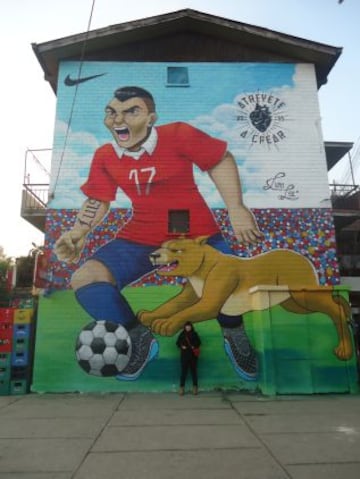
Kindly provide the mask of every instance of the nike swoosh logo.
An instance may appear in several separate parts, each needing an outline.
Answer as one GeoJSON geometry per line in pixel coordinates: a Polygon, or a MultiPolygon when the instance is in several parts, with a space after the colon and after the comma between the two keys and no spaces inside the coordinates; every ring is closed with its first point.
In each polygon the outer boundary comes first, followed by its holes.
{"type": "Polygon", "coordinates": [[[99,74],[81,78],[74,79],[70,78],[70,74],[69,76],[68,74],[64,80],[64,84],[67,86],[75,86],[79,84],[93,79],[104,75],[107,73],[101,73],[103,74],[99,74]]]}

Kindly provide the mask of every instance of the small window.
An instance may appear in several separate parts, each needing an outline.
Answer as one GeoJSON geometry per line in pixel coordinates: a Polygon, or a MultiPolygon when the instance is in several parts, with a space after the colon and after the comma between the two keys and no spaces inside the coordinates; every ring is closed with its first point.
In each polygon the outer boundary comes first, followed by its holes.
{"type": "Polygon", "coordinates": [[[167,86],[170,86],[185,87],[189,86],[189,80],[188,67],[167,67],[167,86]]]}
{"type": "Polygon", "coordinates": [[[190,219],[189,210],[170,210],[168,214],[168,232],[174,234],[180,234],[189,233],[190,227],[190,219]]]}

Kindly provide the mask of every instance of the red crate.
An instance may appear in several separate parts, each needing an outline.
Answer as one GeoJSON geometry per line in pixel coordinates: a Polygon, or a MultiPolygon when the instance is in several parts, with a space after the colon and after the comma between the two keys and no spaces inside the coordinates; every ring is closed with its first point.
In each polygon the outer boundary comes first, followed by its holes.
{"type": "Polygon", "coordinates": [[[0,353],[10,353],[12,350],[12,338],[1,338],[0,336],[0,353]]]}
{"type": "Polygon", "coordinates": [[[0,340],[3,339],[9,339],[13,337],[13,323],[3,322],[1,323],[0,324],[0,340]]]}
{"type": "Polygon", "coordinates": [[[13,323],[14,321],[14,314],[15,308],[0,308],[0,323],[4,323],[2,322],[9,323],[13,323]]]}
{"type": "Polygon", "coordinates": [[[0,325],[0,353],[8,353],[12,351],[13,333],[13,324],[8,322],[1,322],[0,325]]]}

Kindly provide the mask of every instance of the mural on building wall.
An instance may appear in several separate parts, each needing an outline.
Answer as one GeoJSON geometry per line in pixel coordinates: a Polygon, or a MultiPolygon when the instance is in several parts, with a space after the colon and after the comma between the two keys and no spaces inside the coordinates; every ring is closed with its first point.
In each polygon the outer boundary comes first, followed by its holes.
{"type": "MultiPolygon", "coordinates": [[[[256,385],[266,366],[255,340],[260,323],[254,320],[257,311],[271,311],[279,305],[296,319],[310,315],[325,315],[335,334],[333,347],[327,347],[326,356],[344,362],[352,358],[352,343],[347,324],[350,312],[346,299],[335,291],[339,278],[323,148],[313,69],[310,65],[269,64],[200,64],[180,65],[89,62],[84,65],[81,79],[75,80],[77,62],[65,62],[60,69],[51,190],[52,196],[47,222],[47,249],[53,253],[43,305],[63,293],[71,303],[75,295],[77,312],[69,313],[70,330],[68,347],[75,345],[78,364],[91,375],[115,376],[119,383],[153,375],[152,381],[163,380],[164,368],[156,370],[156,364],[166,360],[173,365],[175,360],[168,341],[188,321],[201,322],[205,336],[215,337],[240,381],[256,385]],[[258,306],[248,291],[259,285],[283,288],[276,293],[270,293],[267,306],[258,306]],[[75,97],[73,86],[79,86],[75,97]]],[[[39,372],[39,384],[46,383],[45,372],[39,372]]],[[[209,384],[213,385],[220,379],[212,377],[209,384]]],[[[38,354],[38,370],[42,368],[38,354]]]]}

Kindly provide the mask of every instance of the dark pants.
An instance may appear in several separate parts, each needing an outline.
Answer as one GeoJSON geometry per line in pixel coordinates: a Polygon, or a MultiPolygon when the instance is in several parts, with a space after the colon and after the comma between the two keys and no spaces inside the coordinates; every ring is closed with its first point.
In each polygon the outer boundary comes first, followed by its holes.
{"type": "Polygon", "coordinates": [[[197,359],[194,355],[190,358],[181,358],[181,368],[180,383],[180,387],[184,387],[185,385],[187,374],[189,369],[190,369],[192,378],[193,386],[198,386],[197,367],[197,359]]]}

